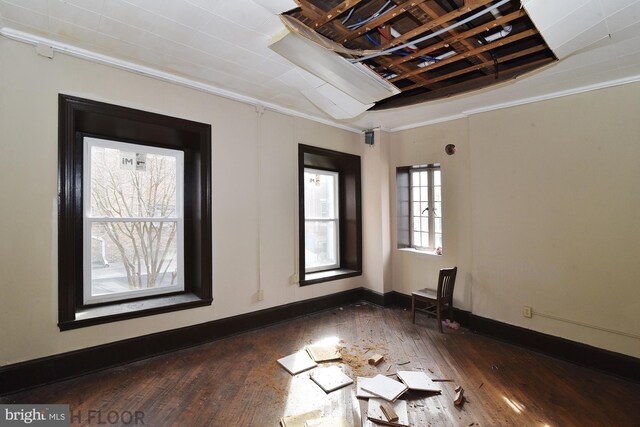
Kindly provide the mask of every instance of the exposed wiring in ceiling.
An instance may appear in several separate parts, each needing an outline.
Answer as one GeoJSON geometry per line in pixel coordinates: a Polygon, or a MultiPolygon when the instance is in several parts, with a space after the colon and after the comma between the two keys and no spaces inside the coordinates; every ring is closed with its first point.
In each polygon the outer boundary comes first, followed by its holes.
{"type": "Polygon", "coordinates": [[[394,4],[386,10],[385,9],[390,3],[391,5],[391,0],[387,0],[380,9],[370,16],[370,17],[366,19],[350,25],[346,27],[351,30],[355,30],[363,26],[369,22],[375,19],[379,16],[384,14],[396,8],[398,5],[394,4]]]}
{"type": "Polygon", "coordinates": [[[363,57],[350,60],[352,63],[361,62],[373,58],[395,52],[404,48],[410,45],[414,45],[421,42],[428,40],[446,32],[448,32],[458,27],[476,19],[481,16],[509,2],[511,0],[502,0],[497,3],[474,14],[452,25],[431,33],[427,35],[400,45],[372,54],[364,56],[363,57]]]}

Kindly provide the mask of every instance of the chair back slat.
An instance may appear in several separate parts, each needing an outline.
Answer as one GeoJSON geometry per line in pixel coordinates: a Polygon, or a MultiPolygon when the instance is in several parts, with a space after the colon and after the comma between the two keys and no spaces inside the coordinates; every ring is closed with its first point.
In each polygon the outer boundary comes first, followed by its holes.
{"type": "Polygon", "coordinates": [[[445,268],[441,269],[439,275],[437,293],[438,297],[444,301],[451,301],[452,299],[457,271],[457,266],[452,268],[445,268]]]}

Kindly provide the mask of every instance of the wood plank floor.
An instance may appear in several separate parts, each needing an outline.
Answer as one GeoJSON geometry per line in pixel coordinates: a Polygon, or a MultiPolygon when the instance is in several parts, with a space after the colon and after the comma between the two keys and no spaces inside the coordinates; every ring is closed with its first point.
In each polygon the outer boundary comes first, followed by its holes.
{"type": "Polygon", "coordinates": [[[411,323],[408,311],[358,304],[325,312],[143,361],[4,397],[1,403],[70,403],[73,425],[135,425],[137,411],[138,425],[155,426],[277,426],[281,416],[319,409],[326,415],[344,416],[356,427],[366,418],[366,401],[355,399],[355,384],[326,395],[306,374],[291,376],[276,363],[277,359],[327,337],[338,337],[343,347],[343,369],[350,377],[393,373],[397,370],[422,370],[432,378],[447,378],[455,382],[442,382],[442,395],[407,393],[402,398],[408,400],[410,426],[640,426],[640,385],[529,351],[463,330],[438,333],[435,321],[418,312],[415,326],[411,323]],[[461,408],[453,405],[455,384],[464,387],[467,400],[461,408]],[[385,354],[386,361],[376,367],[369,366],[365,360],[374,353],[385,354]]]}

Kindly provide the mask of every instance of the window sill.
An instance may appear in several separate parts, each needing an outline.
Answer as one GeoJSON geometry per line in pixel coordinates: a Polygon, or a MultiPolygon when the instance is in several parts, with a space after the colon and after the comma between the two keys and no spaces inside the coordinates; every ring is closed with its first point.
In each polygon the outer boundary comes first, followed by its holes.
{"type": "Polygon", "coordinates": [[[420,250],[413,248],[398,248],[399,251],[403,252],[407,252],[425,255],[438,256],[442,256],[441,254],[437,254],[435,250],[429,251],[424,250],[420,250]]]}
{"type": "Polygon", "coordinates": [[[303,286],[324,282],[332,281],[362,275],[362,272],[360,271],[348,269],[336,269],[324,271],[305,274],[305,279],[299,282],[302,287],[303,286]]]}
{"type": "Polygon", "coordinates": [[[213,299],[203,299],[192,293],[184,293],[182,294],[164,296],[133,301],[125,301],[93,307],[86,307],[76,310],[75,315],[75,320],[66,321],[58,323],[60,330],[64,331],[106,323],[163,313],[211,305],[213,299]]]}

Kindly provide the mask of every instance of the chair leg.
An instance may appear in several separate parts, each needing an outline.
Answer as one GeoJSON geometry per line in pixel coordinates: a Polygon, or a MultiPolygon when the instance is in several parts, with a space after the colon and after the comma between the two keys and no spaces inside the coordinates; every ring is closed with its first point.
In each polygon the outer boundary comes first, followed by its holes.
{"type": "Polygon", "coordinates": [[[412,323],[416,324],[415,323],[415,297],[412,297],[412,304],[411,308],[412,318],[412,323]]]}
{"type": "Polygon", "coordinates": [[[436,307],[437,317],[438,327],[440,332],[443,333],[442,321],[441,316],[441,305],[439,304],[438,303],[436,307]]]}
{"type": "Polygon", "coordinates": [[[449,318],[452,322],[454,321],[453,316],[453,309],[452,302],[449,302],[448,307],[449,314],[449,318]]]}

